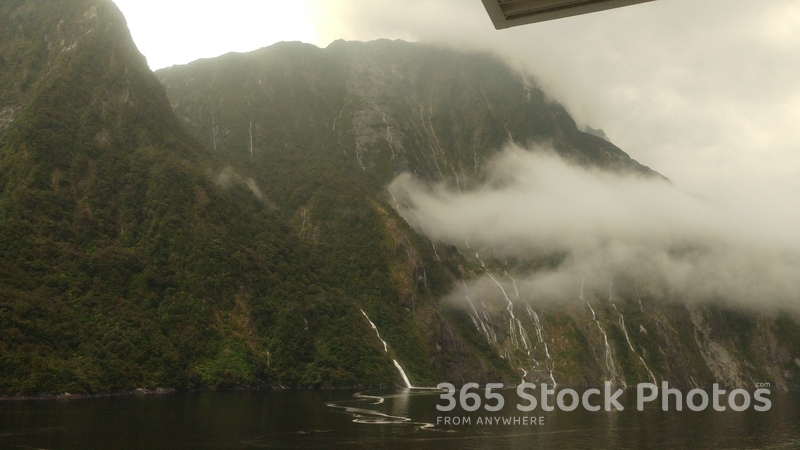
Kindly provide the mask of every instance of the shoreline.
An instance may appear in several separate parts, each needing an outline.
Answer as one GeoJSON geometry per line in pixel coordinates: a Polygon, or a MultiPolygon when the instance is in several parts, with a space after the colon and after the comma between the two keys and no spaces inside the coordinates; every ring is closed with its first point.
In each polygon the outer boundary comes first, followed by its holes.
{"type": "MultiPolygon", "coordinates": [[[[111,391],[106,391],[95,393],[73,393],[20,395],[0,395],[0,402],[7,401],[42,400],[58,400],[81,399],[141,395],[158,395],[182,393],[227,392],[241,392],[245,391],[258,392],[295,390],[300,391],[309,391],[313,390],[324,391],[351,390],[355,391],[364,390],[397,389],[424,390],[440,390],[434,387],[417,387],[409,388],[401,386],[353,386],[331,387],[289,387],[278,385],[279,386],[251,387],[199,388],[195,389],[165,388],[146,389],[142,388],[129,390],[111,391]]],[[[776,386],[767,389],[771,392],[785,393],[800,392],[782,387],[776,386]]],[[[635,391],[636,386],[627,386],[622,389],[626,392],[635,391]]],[[[584,390],[592,387],[571,387],[567,386],[557,390],[569,388],[584,390]]],[[[678,389],[682,392],[689,391],[689,389],[678,389]]],[[[503,386],[508,390],[514,386],[503,386]]],[[[749,391],[754,391],[753,387],[745,389],[749,391]]]]}
{"type": "Polygon", "coordinates": [[[58,394],[8,395],[0,395],[0,401],[51,400],[63,400],[142,395],[158,395],[182,393],[227,392],[240,392],[244,391],[261,392],[271,391],[308,390],[323,390],[327,391],[344,390],[377,389],[398,388],[387,386],[360,386],[316,388],[312,387],[299,387],[269,386],[267,387],[241,387],[219,388],[182,389],[176,388],[164,388],[146,389],[142,388],[129,390],[111,391],[106,391],[94,393],[71,393],[67,392],[58,394]]]}

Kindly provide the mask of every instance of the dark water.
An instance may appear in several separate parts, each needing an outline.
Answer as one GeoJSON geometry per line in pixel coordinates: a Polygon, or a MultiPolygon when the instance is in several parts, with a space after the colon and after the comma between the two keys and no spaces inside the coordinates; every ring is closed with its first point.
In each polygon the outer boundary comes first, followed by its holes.
{"type": "Polygon", "coordinates": [[[0,449],[237,449],[266,448],[404,448],[421,449],[572,448],[589,449],[612,448],[632,449],[663,448],[742,448],[765,449],[800,448],[800,395],[771,393],[772,408],[768,411],[718,412],[710,408],[702,412],[682,411],[662,411],[657,404],[640,412],[635,409],[634,391],[626,394],[623,411],[591,412],[579,408],[572,412],[536,410],[524,416],[544,416],[544,425],[476,425],[477,417],[522,417],[514,406],[520,402],[514,390],[503,391],[507,406],[501,411],[468,413],[459,408],[447,413],[438,412],[435,405],[447,403],[439,399],[437,391],[340,391],[215,392],[125,396],[87,399],[0,401],[0,449]],[[450,426],[436,425],[437,417],[471,416],[471,425],[450,426]]]}

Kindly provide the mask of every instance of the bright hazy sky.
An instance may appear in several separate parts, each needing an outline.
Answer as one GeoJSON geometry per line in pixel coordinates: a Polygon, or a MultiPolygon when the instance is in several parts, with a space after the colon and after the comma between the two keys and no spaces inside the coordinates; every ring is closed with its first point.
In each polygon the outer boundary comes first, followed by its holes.
{"type": "Polygon", "coordinates": [[[553,97],[564,104],[579,123],[603,129],[615,144],[641,162],[666,175],[685,190],[730,201],[750,200],[759,207],[800,210],[800,2],[793,0],[734,1],[728,0],[662,0],[610,11],[498,31],[493,29],[480,0],[228,0],[219,2],[179,0],[115,0],[125,14],[137,45],[154,69],[234,51],[249,51],[280,41],[298,40],[324,47],[335,39],[364,40],[387,38],[446,43],[454,46],[493,49],[533,73],[553,97]]]}

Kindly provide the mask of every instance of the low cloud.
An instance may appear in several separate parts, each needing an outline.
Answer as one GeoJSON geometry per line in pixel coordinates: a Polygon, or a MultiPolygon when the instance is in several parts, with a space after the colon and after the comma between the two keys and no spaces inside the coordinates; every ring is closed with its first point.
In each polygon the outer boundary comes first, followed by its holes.
{"type": "Polygon", "coordinates": [[[232,167],[227,166],[214,177],[215,183],[224,189],[229,189],[235,185],[242,185],[248,188],[259,201],[265,201],[266,198],[253,178],[249,177],[245,177],[236,172],[232,167]]]}
{"type": "Polygon", "coordinates": [[[338,38],[366,40],[384,37],[445,44],[456,48],[490,50],[506,57],[512,64],[534,75],[548,94],[563,104],[579,124],[603,129],[614,143],[643,164],[658,170],[683,187],[718,198],[742,184],[770,184],[800,193],[800,158],[796,157],[800,136],[795,125],[800,119],[800,86],[796,75],[800,69],[800,1],[784,0],[742,2],[679,0],[659,1],[496,31],[480,1],[468,2],[457,0],[375,0],[367,3],[354,0],[320,1],[319,31],[330,40],[338,38]]]}
{"type": "Polygon", "coordinates": [[[397,177],[388,188],[398,203],[398,210],[415,229],[437,242],[445,242],[487,258],[527,260],[548,255],[561,255],[556,268],[525,274],[512,281],[509,275],[496,273],[494,279],[473,283],[470,289],[491,289],[496,279],[510,291],[515,286],[521,298],[533,301],[557,301],[580,298],[582,289],[606,289],[610,282],[624,276],[655,295],[677,300],[699,301],[722,300],[744,305],[795,308],[800,302],[800,224],[797,215],[780,195],[757,193],[758,205],[734,198],[729,204],[713,203],[685,193],[666,181],[633,175],[621,176],[568,164],[543,147],[526,150],[511,145],[490,164],[484,184],[472,191],[460,193],[441,185],[430,186],[405,173],[397,177]]]}

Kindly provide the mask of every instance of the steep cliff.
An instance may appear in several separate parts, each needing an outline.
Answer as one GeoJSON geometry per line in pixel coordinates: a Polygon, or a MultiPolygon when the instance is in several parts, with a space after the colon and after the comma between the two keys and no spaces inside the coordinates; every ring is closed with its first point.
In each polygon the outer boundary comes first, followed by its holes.
{"type": "Polygon", "coordinates": [[[383,40],[366,43],[338,41],[323,49],[300,43],[283,43],[246,54],[233,54],[158,71],[175,111],[190,131],[230,164],[259,181],[284,218],[333,265],[348,269],[336,275],[349,296],[359,296],[367,311],[391,310],[391,315],[379,314],[379,327],[387,330],[388,340],[421,380],[488,381],[500,375],[504,381],[523,379],[570,385],[597,385],[608,379],[619,385],[665,379],[682,388],[719,382],[743,387],[762,380],[784,388],[797,385],[797,320],[785,312],[761,312],[684,298],[649,278],[620,275],[604,284],[579,282],[557,296],[571,301],[532,305],[517,288],[516,278],[558,267],[573,256],[558,252],[533,253],[510,261],[491,257],[492,249],[432,241],[410,229],[396,214],[404,200],[387,196],[386,185],[402,172],[457,192],[473,189],[485,181],[489,163],[508,143],[524,147],[547,146],[573,165],[664,180],[660,175],[636,162],[601,135],[580,131],[563,107],[549,99],[532,78],[513,70],[491,54],[462,52],[420,44],[383,40]],[[368,295],[359,283],[368,278],[387,289],[368,295]],[[489,286],[471,293],[469,281],[482,277],[489,286]],[[500,373],[475,368],[496,366],[500,373]]]}
{"type": "Polygon", "coordinates": [[[0,6],[0,79],[0,108],[3,118],[0,136],[0,391],[4,394],[83,392],[162,387],[187,388],[229,386],[390,384],[399,378],[389,357],[384,354],[354,302],[328,283],[327,267],[275,213],[254,182],[221,164],[182,128],[172,112],[163,89],[132,42],[121,13],[109,0],[62,1],[12,1],[0,6]]]}
{"type": "Polygon", "coordinates": [[[797,387],[800,374],[800,327],[791,312],[743,310],[722,302],[699,302],[676,295],[653,278],[624,273],[604,281],[577,281],[552,297],[571,301],[529,302],[521,278],[561,267],[576,255],[551,249],[503,259],[485,245],[429,239],[408,220],[406,198],[394,198],[386,186],[403,172],[453,192],[480,189],[490,178],[492,162],[507,144],[548,146],[567,162],[592,170],[662,179],[602,137],[580,131],[563,107],[548,99],[533,80],[493,56],[402,42],[335,42],[325,49],[298,43],[281,43],[247,54],[232,54],[151,73],[131,40],[120,11],[108,0],[45,1],[13,0],[0,5],[0,289],[0,394],[72,393],[159,387],[433,385],[439,382],[517,382],[521,379],[565,385],[629,384],[663,379],[682,388],[719,382],[732,387],[767,381],[774,387],[797,387]]]}

